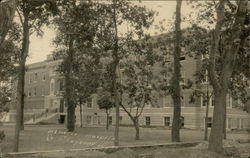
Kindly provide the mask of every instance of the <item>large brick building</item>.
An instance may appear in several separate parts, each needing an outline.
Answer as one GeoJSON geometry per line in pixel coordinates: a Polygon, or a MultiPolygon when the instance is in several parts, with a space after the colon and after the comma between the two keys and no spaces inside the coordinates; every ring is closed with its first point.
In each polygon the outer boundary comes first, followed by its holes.
{"type": "MultiPolygon", "coordinates": [[[[25,116],[24,118],[27,123],[37,122],[51,119],[58,123],[58,121],[66,116],[66,109],[62,95],[63,89],[63,79],[56,70],[62,61],[60,60],[54,60],[50,54],[45,61],[28,65],[25,80],[25,116]],[[49,115],[53,115],[53,117],[48,117],[49,115]]],[[[140,119],[140,125],[145,126],[171,126],[173,117],[173,103],[170,95],[165,95],[161,93],[157,93],[157,102],[153,105],[147,105],[144,110],[140,119]]],[[[182,92],[182,99],[181,101],[182,105],[181,109],[182,121],[182,125],[187,128],[195,128],[200,129],[204,128],[206,104],[204,96],[198,96],[194,102],[190,102],[190,96],[193,92],[193,89],[184,89],[182,92]]],[[[241,103],[232,99],[229,93],[227,99],[227,129],[245,129],[250,127],[250,114],[238,107],[241,103]]],[[[105,112],[99,109],[97,104],[98,94],[93,94],[91,100],[83,106],[83,125],[104,125],[106,122],[106,116],[105,112]]],[[[201,66],[202,57],[196,59],[189,57],[185,57],[181,62],[182,67],[182,71],[181,71],[184,82],[188,79],[194,79],[194,75],[201,66]]],[[[207,86],[207,79],[205,78],[203,82],[195,85],[195,88],[204,92],[209,91],[210,95],[212,91],[211,86],[207,86]]],[[[120,121],[121,125],[131,125],[132,123],[130,119],[125,112],[121,108],[120,121]]],[[[211,96],[209,103],[209,118],[208,122],[209,128],[212,124],[213,100],[211,96]]],[[[11,122],[15,121],[15,106],[14,102],[7,120],[11,122]]],[[[77,106],[76,113],[76,124],[80,126],[80,113],[79,106],[77,106]]],[[[113,109],[109,119],[110,124],[115,124],[115,114],[113,109]]],[[[159,69],[156,64],[154,73],[158,73],[159,69]]]]}

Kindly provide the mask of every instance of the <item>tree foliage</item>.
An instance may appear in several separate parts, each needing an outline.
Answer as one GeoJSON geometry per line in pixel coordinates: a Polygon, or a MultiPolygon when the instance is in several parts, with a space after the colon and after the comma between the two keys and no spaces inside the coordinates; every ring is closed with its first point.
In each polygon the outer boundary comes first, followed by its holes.
{"type": "MultiPolygon", "coordinates": [[[[236,63],[241,62],[248,61],[246,60],[241,60],[240,56],[248,56],[248,53],[245,51],[246,42],[249,35],[249,25],[248,18],[249,14],[248,1],[229,1],[221,0],[217,2],[209,2],[205,3],[204,12],[201,13],[202,16],[207,18],[202,19],[204,20],[212,25],[210,33],[210,40],[209,59],[206,60],[207,64],[207,68],[209,73],[209,79],[214,91],[215,97],[215,106],[213,116],[213,125],[210,136],[209,143],[209,149],[218,152],[222,152],[222,142],[225,125],[226,111],[226,95],[230,89],[230,85],[234,84],[239,85],[239,83],[233,81],[240,81],[232,78],[241,75],[245,74],[247,78],[247,73],[245,73],[245,65],[243,70],[240,65],[238,70],[236,63]]],[[[234,91],[237,87],[232,86],[234,91]]]]}

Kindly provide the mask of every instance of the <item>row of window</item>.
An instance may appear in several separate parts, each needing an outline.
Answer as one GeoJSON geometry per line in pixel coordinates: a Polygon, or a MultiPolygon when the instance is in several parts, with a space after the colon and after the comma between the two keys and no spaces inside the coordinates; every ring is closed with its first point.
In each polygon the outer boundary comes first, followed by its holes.
{"type": "MultiPolygon", "coordinates": [[[[164,118],[163,122],[164,120],[164,126],[169,127],[171,123],[170,117],[164,117],[163,120],[164,118]]],[[[145,125],[147,126],[151,126],[151,118],[150,116],[146,116],[145,119],[145,125]]],[[[92,118],[91,114],[90,116],[89,114],[86,119],[86,123],[89,124],[91,124],[92,118]]],[[[211,127],[212,125],[212,119],[210,116],[208,119],[208,127],[211,127]]],[[[109,115],[108,122],[111,126],[113,122],[113,120],[112,116],[110,116],[109,115]]],[[[184,125],[184,118],[185,117],[181,116],[181,127],[184,127],[185,123],[184,125]]],[[[100,124],[100,116],[98,119],[98,124],[100,124]]],[[[122,120],[122,116],[120,116],[120,123],[122,120]]]]}
{"type": "MultiPolygon", "coordinates": [[[[208,106],[212,107],[216,104],[215,103],[214,97],[212,93],[210,93],[208,97],[208,98],[207,100],[207,96],[201,96],[201,107],[206,107],[208,103],[208,106]]],[[[233,101],[231,94],[228,94],[226,99],[227,101],[226,103],[227,107],[232,107],[233,101]]]]}
{"type": "MultiPolygon", "coordinates": [[[[39,73],[35,72],[36,73],[29,73],[29,84],[37,82],[37,81],[40,77],[42,81],[45,81],[46,79],[46,72],[39,73]],[[41,78],[40,76],[41,74],[41,78]]],[[[57,67],[55,66],[53,67],[51,67],[50,70],[50,75],[52,75],[56,74],[57,67]]]]}
{"type": "MultiPolygon", "coordinates": [[[[233,120],[232,118],[228,118],[227,123],[227,128],[231,129],[232,128],[236,128],[243,129],[244,127],[244,119],[240,118],[235,119],[233,120]]],[[[164,125],[166,127],[172,126],[170,121],[171,121],[170,117],[166,116],[167,117],[163,117],[164,125]]],[[[146,116],[145,119],[145,125],[147,126],[151,126],[151,118],[150,116],[146,116]]],[[[88,115],[86,121],[87,124],[91,124],[92,123],[92,119],[97,118],[90,115],[88,115]]],[[[207,123],[207,127],[210,128],[212,127],[212,117],[208,117],[207,123]]],[[[184,117],[182,115],[181,117],[181,127],[184,127],[185,125],[184,117]]],[[[113,117],[111,116],[109,116],[108,121],[111,126],[113,122],[113,117]]],[[[98,122],[95,123],[102,124],[100,123],[101,119],[100,116],[98,116],[98,122]]],[[[123,118],[120,115],[120,122],[121,122],[123,118]]],[[[94,120],[93,121],[94,123],[94,120]]],[[[205,120],[204,121],[205,123],[205,120]]]]}
{"type": "MultiPolygon", "coordinates": [[[[35,87],[33,88],[29,88],[28,91],[28,97],[37,96],[37,88],[35,87]]],[[[45,91],[44,87],[41,87],[41,96],[44,96],[45,95],[45,91]]]]}
{"type": "MultiPolygon", "coordinates": [[[[37,82],[37,81],[39,77],[38,73],[30,73],[29,76],[29,84],[37,82]]],[[[46,79],[46,74],[47,73],[43,72],[42,71],[41,76],[42,81],[45,81],[46,79]]]]}

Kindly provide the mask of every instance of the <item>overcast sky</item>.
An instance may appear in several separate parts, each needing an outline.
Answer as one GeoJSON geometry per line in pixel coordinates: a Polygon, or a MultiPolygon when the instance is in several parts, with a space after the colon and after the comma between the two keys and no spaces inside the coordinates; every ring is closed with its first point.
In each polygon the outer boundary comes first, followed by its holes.
{"type": "MultiPolygon", "coordinates": [[[[36,35],[35,34],[31,36],[30,42],[30,49],[29,56],[27,60],[27,64],[29,64],[45,60],[47,55],[52,53],[54,47],[51,42],[55,36],[55,31],[51,28],[45,28],[43,37],[36,37],[36,35]]],[[[164,19],[165,22],[164,25],[165,26],[169,25],[168,21],[172,20],[173,22],[173,16],[175,11],[176,3],[174,0],[172,1],[168,1],[164,0],[166,1],[143,1],[139,4],[144,5],[148,8],[152,9],[158,12],[159,14],[155,19],[154,25],[151,27],[149,31],[151,35],[155,35],[155,33],[159,33],[159,31],[153,26],[158,24],[160,24],[158,23],[164,19]]],[[[192,10],[190,6],[187,5],[185,1],[184,1],[182,5],[182,15],[186,15],[190,14],[192,10]]],[[[182,22],[182,28],[186,28],[188,24],[184,23],[184,25],[182,22]]]]}

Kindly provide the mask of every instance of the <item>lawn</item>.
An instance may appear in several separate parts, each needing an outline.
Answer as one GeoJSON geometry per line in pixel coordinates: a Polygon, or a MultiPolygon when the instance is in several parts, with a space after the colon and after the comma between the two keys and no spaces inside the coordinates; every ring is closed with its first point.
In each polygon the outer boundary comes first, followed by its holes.
{"type": "MultiPolygon", "coordinates": [[[[104,147],[113,145],[113,139],[114,127],[111,127],[108,131],[103,127],[91,127],[77,128],[75,132],[73,133],[66,132],[65,125],[27,125],[20,135],[20,151],[38,151],[51,150],[74,149],[79,149],[97,147],[104,147]]],[[[145,145],[165,143],[171,143],[171,129],[141,128],[140,132],[141,136],[141,139],[137,141],[134,140],[135,131],[133,127],[120,127],[120,144],[121,146],[137,144],[135,145],[139,145],[141,144],[145,145]]],[[[202,141],[204,131],[199,130],[195,130],[183,129],[181,132],[181,140],[184,142],[198,141],[202,141]]],[[[6,137],[4,141],[1,145],[4,153],[12,151],[12,147],[14,132],[14,126],[5,126],[1,128],[5,131],[6,137]]],[[[228,139],[248,139],[248,133],[228,133],[228,139]]]]}

